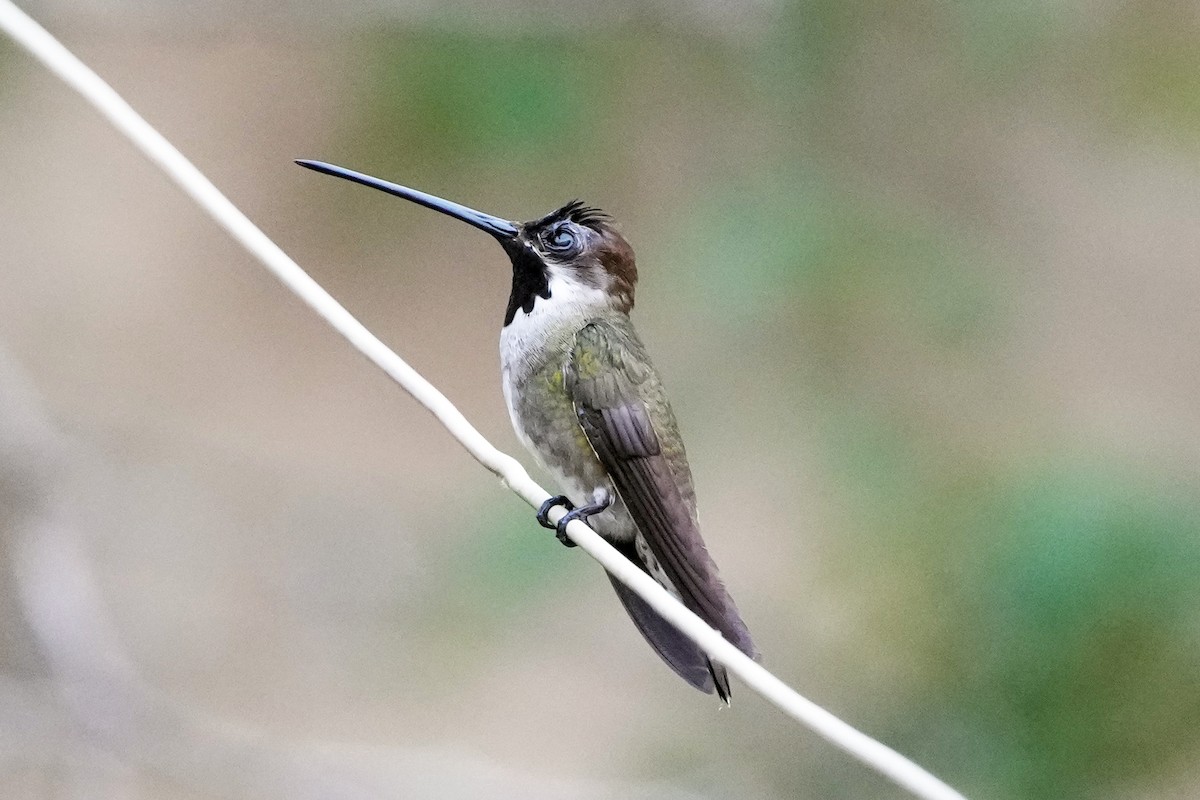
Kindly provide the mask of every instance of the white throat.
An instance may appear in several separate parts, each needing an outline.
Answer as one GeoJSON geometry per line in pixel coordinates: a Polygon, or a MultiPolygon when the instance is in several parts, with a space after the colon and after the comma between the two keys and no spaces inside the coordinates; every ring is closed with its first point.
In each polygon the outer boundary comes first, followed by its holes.
{"type": "Polygon", "coordinates": [[[585,321],[612,308],[612,300],[609,293],[581,282],[564,269],[550,266],[548,278],[549,298],[536,297],[533,307],[528,313],[518,308],[512,321],[502,329],[500,340],[501,363],[505,382],[522,377],[538,367],[555,351],[563,350],[585,321]]]}

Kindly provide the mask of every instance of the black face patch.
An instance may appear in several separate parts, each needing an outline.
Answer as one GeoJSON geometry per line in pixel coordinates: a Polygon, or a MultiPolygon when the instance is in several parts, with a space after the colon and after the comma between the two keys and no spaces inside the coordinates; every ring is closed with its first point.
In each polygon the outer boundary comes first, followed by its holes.
{"type": "Polygon", "coordinates": [[[508,326],[514,319],[518,308],[527,313],[531,313],[538,296],[546,300],[551,296],[545,267],[541,259],[528,244],[519,239],[503,245],[512,263],[513,270],[512,286],[503,326],[508,326]]]}
{"type": "Polygon", "coordinates": [[[518,310],[531,313],[538,298],[549,299],[551,295],[545,262],[535,247],[547,251],[552,259],[567,266],[572,266],[572,260],[583,252],[582,241],[575,250],[559,253],[543,238],[544,234],[550,234],[555,226],[567,222],[590,229],[599,235],[608,230],[609,218],[604,212],[584,205],[582,201],[575,200],[541,218],[522,224],[520,235],[512,239],[501,239],[501,243],[512,262],[513,272],[512,286],[503,326],[511,324],[518,310]]]}

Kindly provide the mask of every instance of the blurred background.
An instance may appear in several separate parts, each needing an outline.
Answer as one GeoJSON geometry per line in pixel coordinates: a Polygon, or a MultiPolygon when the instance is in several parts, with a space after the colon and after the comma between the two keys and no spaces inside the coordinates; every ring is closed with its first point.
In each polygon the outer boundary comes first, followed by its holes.
{"type": "MultiPolygon", "coordinates": [[[[487,236],[402,201],[296,168],[293,157],[326,159],[521,220],[580,197],[613,213],[638,252],[642,278],[634,317],[671,392],[691,454],[706,537],[771,669],[808,696],[925,765],[973,798],[1188,798],[1200,795],[1200,409],[1200,12],[1190,3],[683,2],[227,2],[31,0],[23,5],[102,75],[331,292],[445,392],[499,446],[522,457],[500,395],[496,342],[508,291],[508,260],[487,236]]],[[[6,798],[422,797],[895,798],[906,796],[737,686],[730,711],[681,683],[641,641],[594,562],[562,547],[422,410],[285,291],[78,98],[0,37],[0,785],[6,798]]]]}

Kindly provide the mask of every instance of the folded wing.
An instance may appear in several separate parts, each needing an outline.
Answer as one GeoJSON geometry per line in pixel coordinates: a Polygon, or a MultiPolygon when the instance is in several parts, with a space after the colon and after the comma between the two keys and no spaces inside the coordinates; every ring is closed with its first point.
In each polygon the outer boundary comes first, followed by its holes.
{"type": "MultiPolygon", "coordinates": [[[[654,425],[654,415],[675,434],[675,422],[659,381],[633,331],[600,320],[589,323],[578,333],[565,377],[582,429],[607,471],[661,571],[687,606],[748,655],[756,655],[750,636],[723,584],[700,535],[695,512],[690,472],[677,437],[664,442],[654,425]]],[[[722,669],[711,668],[719,692],[726,697],[728,690],[722,669]]],[[[639,622],[640,627],[658,648],[646,629],[650,626],[639,622]]]]}

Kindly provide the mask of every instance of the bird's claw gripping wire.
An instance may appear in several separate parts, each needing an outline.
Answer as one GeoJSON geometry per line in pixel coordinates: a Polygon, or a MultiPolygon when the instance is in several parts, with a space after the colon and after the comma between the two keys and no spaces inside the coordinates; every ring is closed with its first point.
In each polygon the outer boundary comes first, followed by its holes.
{"type": "Polygon", "coordinates": [[[566,528],[571,521],[578,519],[585,522],[592,516],[605,510],[612,504],[612,498],[607,496],[602,499],[590,504],[576,508],[566,496],[560,495],[550,498],[542,504],[537,513],[536,517],[539,524],[548,529],[556,530],[556,538],[565,546],[575,548],[576,544],[567,536],[566,528]],[[549,522],[548,513],[555,506],[562,506],[567,509],[567,513],[556,524],[549,522]]]}

